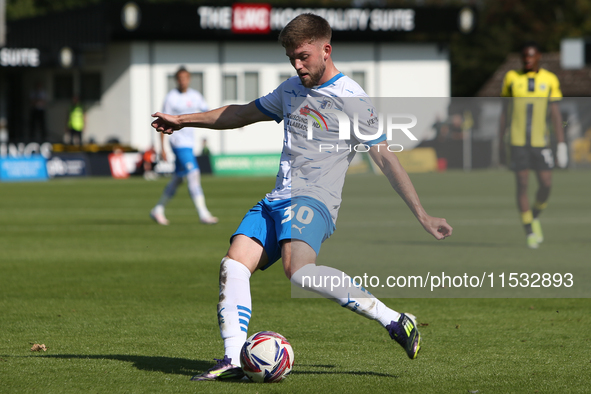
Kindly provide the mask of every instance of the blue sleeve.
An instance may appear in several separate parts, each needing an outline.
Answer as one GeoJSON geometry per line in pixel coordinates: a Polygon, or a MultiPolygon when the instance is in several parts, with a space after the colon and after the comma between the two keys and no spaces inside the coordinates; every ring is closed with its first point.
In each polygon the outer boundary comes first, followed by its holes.
{"type": "Polygon", "coordinates": [[[279,123],[283,120],[284,112],[283,93],[286,84],[289,80],[282,82],[273,92],[261,97],[255,101],[257,108],[264,114],[279,123]]]}
{"type": "Polygon", "coordinates": [[[384,134],[381,135],[381,136],[371,141],[363,142],[363,143],[369,147],[371,147],[377,144],[386,140],[387,138],[388,137],[384,134]]]}
{"type": "Polygon", "coordinates": [[[279,116],[272,112],[266,109],[261,103],[261,99],[260,98],[255,100],[255,104],[256,106],[262,113],[276,121],[278,123],[279,123],[283,120],[279,116]]]}

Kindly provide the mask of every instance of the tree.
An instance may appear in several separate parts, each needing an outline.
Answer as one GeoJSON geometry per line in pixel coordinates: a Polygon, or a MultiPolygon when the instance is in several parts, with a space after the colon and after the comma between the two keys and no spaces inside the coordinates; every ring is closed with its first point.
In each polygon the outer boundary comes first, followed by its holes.
{"type": "Polygon", "coordinates": [[[591,0],[540,1],[536,0],[488,0],[481,3],[477,31],[471,35],[466,36],[454,35],[450,43],[452,70],[452,96],[473,96],[505,59],[508,53],[518,51],[522,43],[533,40],[537,42],[543,51],[559,51],[560,41],[566,37],[583,37],[591,34],[591,0]]]}

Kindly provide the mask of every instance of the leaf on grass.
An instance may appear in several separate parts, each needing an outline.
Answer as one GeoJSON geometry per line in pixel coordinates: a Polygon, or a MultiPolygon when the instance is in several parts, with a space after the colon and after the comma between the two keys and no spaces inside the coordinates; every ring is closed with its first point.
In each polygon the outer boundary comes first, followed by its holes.
{"type": "Polygon", "coordinates": [[[469,393],[475,394],[479,392],[479,390],[469,390],[469,393]]]}
{"type": "Polygon", "coordinates": [[[29,350],[34,351],[47,351],[47,349],[45,345],[43,344],[33,344],[32,348],[29,350]]]}
{"type": "Polygon", "coordinates": [[[457,324],[455,328],[457,329],[461,328],[460,327],[459,323],[458,326],[457,324]]]}
{"type": "Polygon", "coordinates": [[[420,328],[421,327],[425,327],[429,325],[429,323],[419,323],[420,328]]]}

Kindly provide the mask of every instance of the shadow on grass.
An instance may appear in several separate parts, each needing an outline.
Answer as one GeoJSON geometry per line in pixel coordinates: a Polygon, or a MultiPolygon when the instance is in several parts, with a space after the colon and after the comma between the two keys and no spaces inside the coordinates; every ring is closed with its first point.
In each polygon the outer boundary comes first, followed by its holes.
{"type": "MultiPolygon", "coordinates": [[[[131,362],[135,368],[145,371],[153,371],[179,375],[192,376],[203,372],[212,367],[214,363],[209,361],[164,357],[124,355],[83,355],[65,354],[63,355],[33,355],[24,357],[33,357],[53,359],[69,359],[111,360],[127,362],[131,362]]],[[[296,369],[291,372],[292,375],[344,375],[373,376],[393,378],[399,377],[394,375],[369,371],[326,371],[298,370],[297,367],[316,368],[331,369],[337,367],[334,365],[296,364],[296,369]]],[[[232,381],[235,383],[244,383],[244,381],[232,381]]],[[[0,356],[9,358],[14,356],[0,356]]]]}
{"type": "Polygon", "coordinates": [[[371,376],[377,376],[384,377],[397,378],[398,376],[394,375],[369,371],[318,371],[302,370],[298,370],[297,367],[320,368],[329,369],[336,368],[336,365],[309,364],[296,364],[296,369],[291,372],[292,375],[308,375],[339,374],[348,375],[371,376]]]}
{"type": "Polygon", "coordinates": [[[299,363],[296,365],[306,367],[324,368],[336,368],[336,365],[328,364],[323,364],[325,365],[319,364],[299,364],[299,363]]]}
{"type": "Polygon", "coordinates": [[[62,355],[49,355],[29,356],[34,357],[60,359],[83,359],[106,360],[114,360],[118,361],[131,362],[136,369],[147,371],[155,371],[170,374],[174,374],[192,376],[211,368],[214,364],[213,362],[200,360],[193,360],[181,358],[160,357],[150,356],[120,355],[81,355],[66,354],[62,355]]]}

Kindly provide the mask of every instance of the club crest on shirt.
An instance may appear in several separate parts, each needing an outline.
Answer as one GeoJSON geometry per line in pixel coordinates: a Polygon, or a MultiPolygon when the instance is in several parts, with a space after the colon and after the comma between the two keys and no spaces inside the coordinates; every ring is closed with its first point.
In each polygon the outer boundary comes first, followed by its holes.
{"type": "Polygon", "coordinates": [[[332,109],[334,105],[333,101],[332,100],[328,98],[324,98],[321,103],[320,106],[321,109],[332,109]]]}

